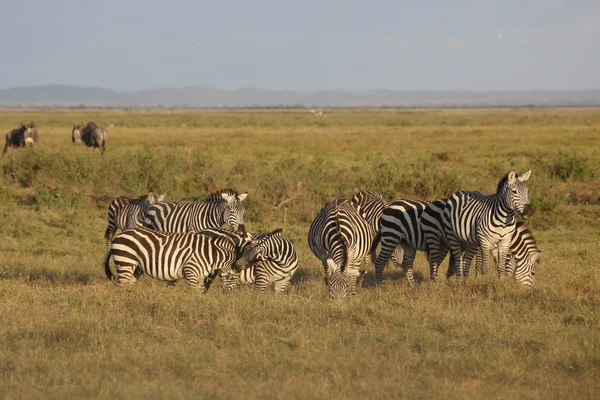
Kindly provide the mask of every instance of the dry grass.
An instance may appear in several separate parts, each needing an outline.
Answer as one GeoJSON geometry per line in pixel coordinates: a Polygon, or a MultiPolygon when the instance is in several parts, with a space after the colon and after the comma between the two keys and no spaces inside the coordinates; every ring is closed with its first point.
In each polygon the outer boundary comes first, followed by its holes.
{"type": "Polygon", "coordinates": [[[597,109],[504,109],[500,110],[337,110],[320,119],[305,111],[241,112],[16,111],[0,113],[0,127],[4,133],[22,120],[36,120],[42,141],[37,149],[13,150],[1,159],[0,214],[0,393],[3,398],[187,398],[191,397],[316,398],[595,398],[600,388],[600,280],[595,261],[599,252],[600,212],[598,201],[600,154],[600,114],[597,109]],[[371,272],[356,298],[340,303],[325,300],[320,264],[305,245],[308,226],[324,201],[368,188],[383,192],[388,200],[397,197],[434,199],[461,188],[492,192],[501,176],[512,168],[521,171],[533,167],[529,194],[537,212],[530,224],[544,252],[533,291],[525,291],[510,281],[498,281],[494,276],[429,284],[425,258],[419,255],[415,267],[420,286],[408,289],[402,273],[390,266],[386,271],[388,285],[378,289],[371,272]],[[170,199],[202,198],[215,189],[229,186],[248,191],[246,222],[251,231],[265,231],[281,227],[297,248],[301,266],[288,293],[257,295],[245,287],[225,296],[216,285],[204,296],[181,284],[170,288],[147,277],[131,288],[117,288],[105,280],[102,268],[108,202],[117,195],[138,195],[151,190],[166,190],[170,199]],[[70,143],[70,123],[91,120],[112,127],[106,155],[70,143]]]}

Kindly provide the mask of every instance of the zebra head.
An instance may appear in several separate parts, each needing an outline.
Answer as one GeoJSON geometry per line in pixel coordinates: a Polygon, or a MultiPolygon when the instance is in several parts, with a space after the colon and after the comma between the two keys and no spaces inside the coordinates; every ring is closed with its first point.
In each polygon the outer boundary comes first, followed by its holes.
{"type": "Polygon", "coordinates": [[[519,216],[525,220],[533,215],[534,211],[528,199],[528,189],[524,182],[527,181],[531,174],[531,170],[528,171],[519,176],[514,171],[510,171],[505,178],[500,181],[497,193],[503,195],[505,201],[509,208],[515,211],[519,216]]]}
{"type": "Polygon", "coordinates": [[[329,274],[328,286],[327,289],[329,297],[335,300],[338,299],[342,299],[351,295],[351,286],[353,280],[358,280],[360,273],[358,269],[349,268],[341,269],[331,258],[327,258],[327,262],[329,274]]]}
{"type": "Polygon", "coordinates": [[[514,275],[518,282],[522,285],[529,288],[533,287],[535,277],[536,273],[536,266],[542,252],[541,250],[530,251],[525,260],[521,261],[515,270],[514,275]]]}
{"type": "Polygon", "coordinates": [[[72,142],[75,143],[80,143],[81,139],[81,129],[80,125],[75,125],[73,126],[72,135],[72,142]]]}
{"type": "Polygon", "coordinates": [[[232,230],[236,231],[240,230],[245,231],[244,221],[243,223],[244,208],[241,202],[247,197],[248,193],[237,194],[232,192],[227,191],[220,194],[222,198],[226,203],[223,215],[223,222],[227,224],[232,230]]]}
{"type": "Polygon", "coordinates": [[[267,243],[267,238],[263,238],[259,240],[256,240],[249,236],[250,240],[249,242],[241,247],[237,258],[233,265],[234,270],[238,272],[242,270],[250,267],[257,262],[266,261],[267,243]]]}

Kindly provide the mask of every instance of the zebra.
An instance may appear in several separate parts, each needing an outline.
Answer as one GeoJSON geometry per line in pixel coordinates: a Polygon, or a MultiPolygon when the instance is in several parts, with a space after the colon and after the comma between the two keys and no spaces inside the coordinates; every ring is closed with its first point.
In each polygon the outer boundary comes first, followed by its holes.
{"type": "Polygon", "coordinates": [[[501,179],[498,184],[496,194],[484,195],[478,192],[469,192],[463,191],[457,192],[449,197],[444,208],[444,229],[452,257],[452,272],[458,276],[468,276],[470,262],[477,248],[482,247],[481,273],[485,274],[488,268],[489,260],[489,252],[493,246],[497,245],[499,262],[498,273],[500,277],[504,277],[509,259],[509,251],[510,241],[516,227],[515,213],[525,219],[533,215],[533,209],[528,199],[528,189],[524,183],[530,177],[531,169],[519,176],[515,171],[511,171],[501,179]]]}
{"type": "Polygon", "coordinates": [[[234,231],[245,230],[243,219],[244,209],[242,202],[247,196],[248,192],[239,194],[231,189],[224,189],[211,194],[207,200],[175,202],[159,202],[151,205],[146,214],[145,221],[145,226],[162,232],[197,232],[210,227],[216,228],[226,224],[234,231]]]}
{"type": "Polygon", "coordinates": [[[34,146],[38,142],[39,138],[37,130],[34,123],[30,122],[29,124],[21,123],[19,127],[10,131],[5,134],[5,146],[3,150],[3,155],[6,154],[9,147],[17,147],[34,146]]]}
{"type": "Polygon", "coordinates": [[[144,273],[156,279],[170,282],[185,279],[191,287],[195,289],[201,288],[204,293],[211,284],[205,280],[221,271],[226,271],[232,268],[239,270],[246,268],[253,262],[262,260],[262,252],[263,246],[251,246],[244,248],[234,239],[223,234],[208,231],[200,233],[168,233],[160,232],[143,227],[138,227],[123,231],[113,240],[105,259],[105,273],[108,279],[119,283],[135,283],[141,274],[144,273]],[[108,264],[112,255],[117,272],[115,278],[108,264]]]}
{"type": "MultiPolygon", "coordinates": [[[[510,258],[511,262],[507,264],[507,276],[513,276],[522,285],[529,288],[533,287],[534,280],[536,272],[535,269],[537,262],[542,253],[538,246],[533,234],[522,221],[517,221],[515,231],[511,238],[510,245],[510,258]]],[[[480,247],[476,252],[476,275],[481,274],[482,250],[480,247]]],[[[494,256],[494,251],[497,246],[493,246],[492,251],[494,256]]],[[[448,272],[452,275],[452,270],[448,272]]]]}
{"type": "Polygon", "coordinates": [[[117,229],[124,230],[129,228],[140,227],[144,225],[144,217],[150,206],[156,202],[162,202],[166,194],[156,196],[153,192],[148,193],[150,194],[134,199],[122,196],[116,198],[110,203],[108,211],[108,226],[105,232],[104,236],[108,250],[117,229]]]}
{"type": "Polygon", "coordinates": [[[375,266],[377,282],[381,284],[383,281],[383,271],[390,258],[395,251],[399,257],[402,254],[402,268],[410,285],[415,284],[412,267],[417,250],[427,251],[425,240],[420,222],[424,209],[429,205],[428,201],[400,199],[391,203],[383,212],[379,222],[379,229],[371,250],[372,252],[380,240],[381,244],[381,249],[375,261],[375,266]],[[403,253],[399,253],[397,247],[401,247],[403,253]]]}
{"type": "Polygon", "coordinates": [[[308,239],[309,246],[314,255],[322,262],[325,273],[325,283],[329,296],[333,298],[340,298],[356,294],[356,282],[360,274],[359,267],[362,260],[369,252],[375,233],[363,216],[359,205],[355,202],[343,199],[338,199],[329,202],[323,207],[309,228],[308,239]]]}
{"type": "Polygon", "coordinates": [[[101,146],[103,152],[106,150],[106,146],[108,138],[108,132],[106,129],[98,127],[95,123],[89,122],[85,125],[74,125],[72,131],[72,143],[78,143],[83,142],[86,146],[96,148],[100,148],[101,146]]]}
{"type": "MultiPolygon", "coordinates": [[[[437,281],[439,267],[445,258],[449,251],[447,240],[445,233],[443,216],[447,198],[432,201],[426,206],[421,217],[420,223],[421,229],[425,242],[425,247],[427,248],[430,268],[430,281],[437,281]]],[[[447,278],[451,276],[450,266],[447,271],[447,278]]],[[[451,254],[450,259],[450,264],[454,263],[451,254]]]]}
{"type": "MultiPolygon", "coordinates": [[[[252,234],[253,238],[264,246],[263,256],[265,260],[256,262],[251,266],[241,271],[239,274],[232,270],[221,275],[223,282],[224,290],[232,290],[238,281],[244,284],[253,284],[258,293],[264,292],[269,284],[273,283],[275,293],[281,293],[285,291],[293,275],[298,267],[298,259],[294,248],[290,240],[283,236],[281,228],[274,231],[265,233],[252,234]]],[[[246,246],[252,246],[257,244],[250,243],[246,246]]]]}

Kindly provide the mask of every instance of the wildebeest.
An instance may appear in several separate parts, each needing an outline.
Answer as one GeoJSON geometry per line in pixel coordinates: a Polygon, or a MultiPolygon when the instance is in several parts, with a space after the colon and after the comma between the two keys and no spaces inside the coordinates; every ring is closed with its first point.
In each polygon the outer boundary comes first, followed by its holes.
{"type": "Polygon", "coordinates": [[[101,147],[104,152],[106,148],[106,144],[108,137],[108,132],[106,129],[98,127],[94,122],[88,122],[85,126],[78,125],[74,125],[72,132],[72,142],[75,143],[83,142],[86,146],[90,147],[99,148],[101,147]]]}
{"type": "Polygon", "coordinates": [[[34,123],[32,121],[28,124],[21,123],[20,127],[12,130],[6,133],[5,137],[6,141],[5,146],[3,151],[3,155],[7,152],[8,147],[18,147],[33,146],[37,143],[39,138],[37,130],[34,123]]]}

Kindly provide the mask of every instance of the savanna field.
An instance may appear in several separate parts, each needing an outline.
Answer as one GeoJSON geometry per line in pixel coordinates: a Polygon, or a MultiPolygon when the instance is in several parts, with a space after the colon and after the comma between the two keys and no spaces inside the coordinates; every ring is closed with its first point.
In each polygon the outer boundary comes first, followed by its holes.
{"type": "MultiPolygon", "coordinates": [[[[600,200],[600,111],[596,109],[526,109],[378,110],[329,110],[322,117],[306,111],[231,111],[1,110],[0,130],[3,134],[23,122],[35,121],[41,139],[36,148],[10,149],[0,160],[0,398],[36,398],[533,398],[579,399],[600,397],[600,200]],[[423,252],[415,261],[416,288],[409,287],[401,270],[387,265],[384,286],[377,287],[372,265],[353,299],[332,302],[326,298],[321,262],[308,250],[307,228],[325,202],[366,189],[381,192],[388,202],[398,198],[433,200],[462,189],[493,193],[500,178],[512,169],[520,173],[532,168],[528,195],[536,213],[528,223],[543,251],[533,290],[524,289],[511,279],[499,280],[495,274],[429,283],[429,268],[423,252]],[[181,282],[172,288],[145,275],[133,287],[114,286],[104,275],[106,217],[110,200],[120,195],[135,197],[152,191],[166,194],[168,200],[203,199],[216,190],[229,187],[248,194],[244,219],[249,232],[267,232],[280,227],[296,248],[300,265],[285,295],[257,294],[249,287],[237,287],[231,294],[221,293],[218,280],[205,295],[181,282]],[[71,142],[71,127],[91,120],[111,131],[105,153],[71,142]]],[[[448,261],[439,270],[444,277],[448,261]]]]}

